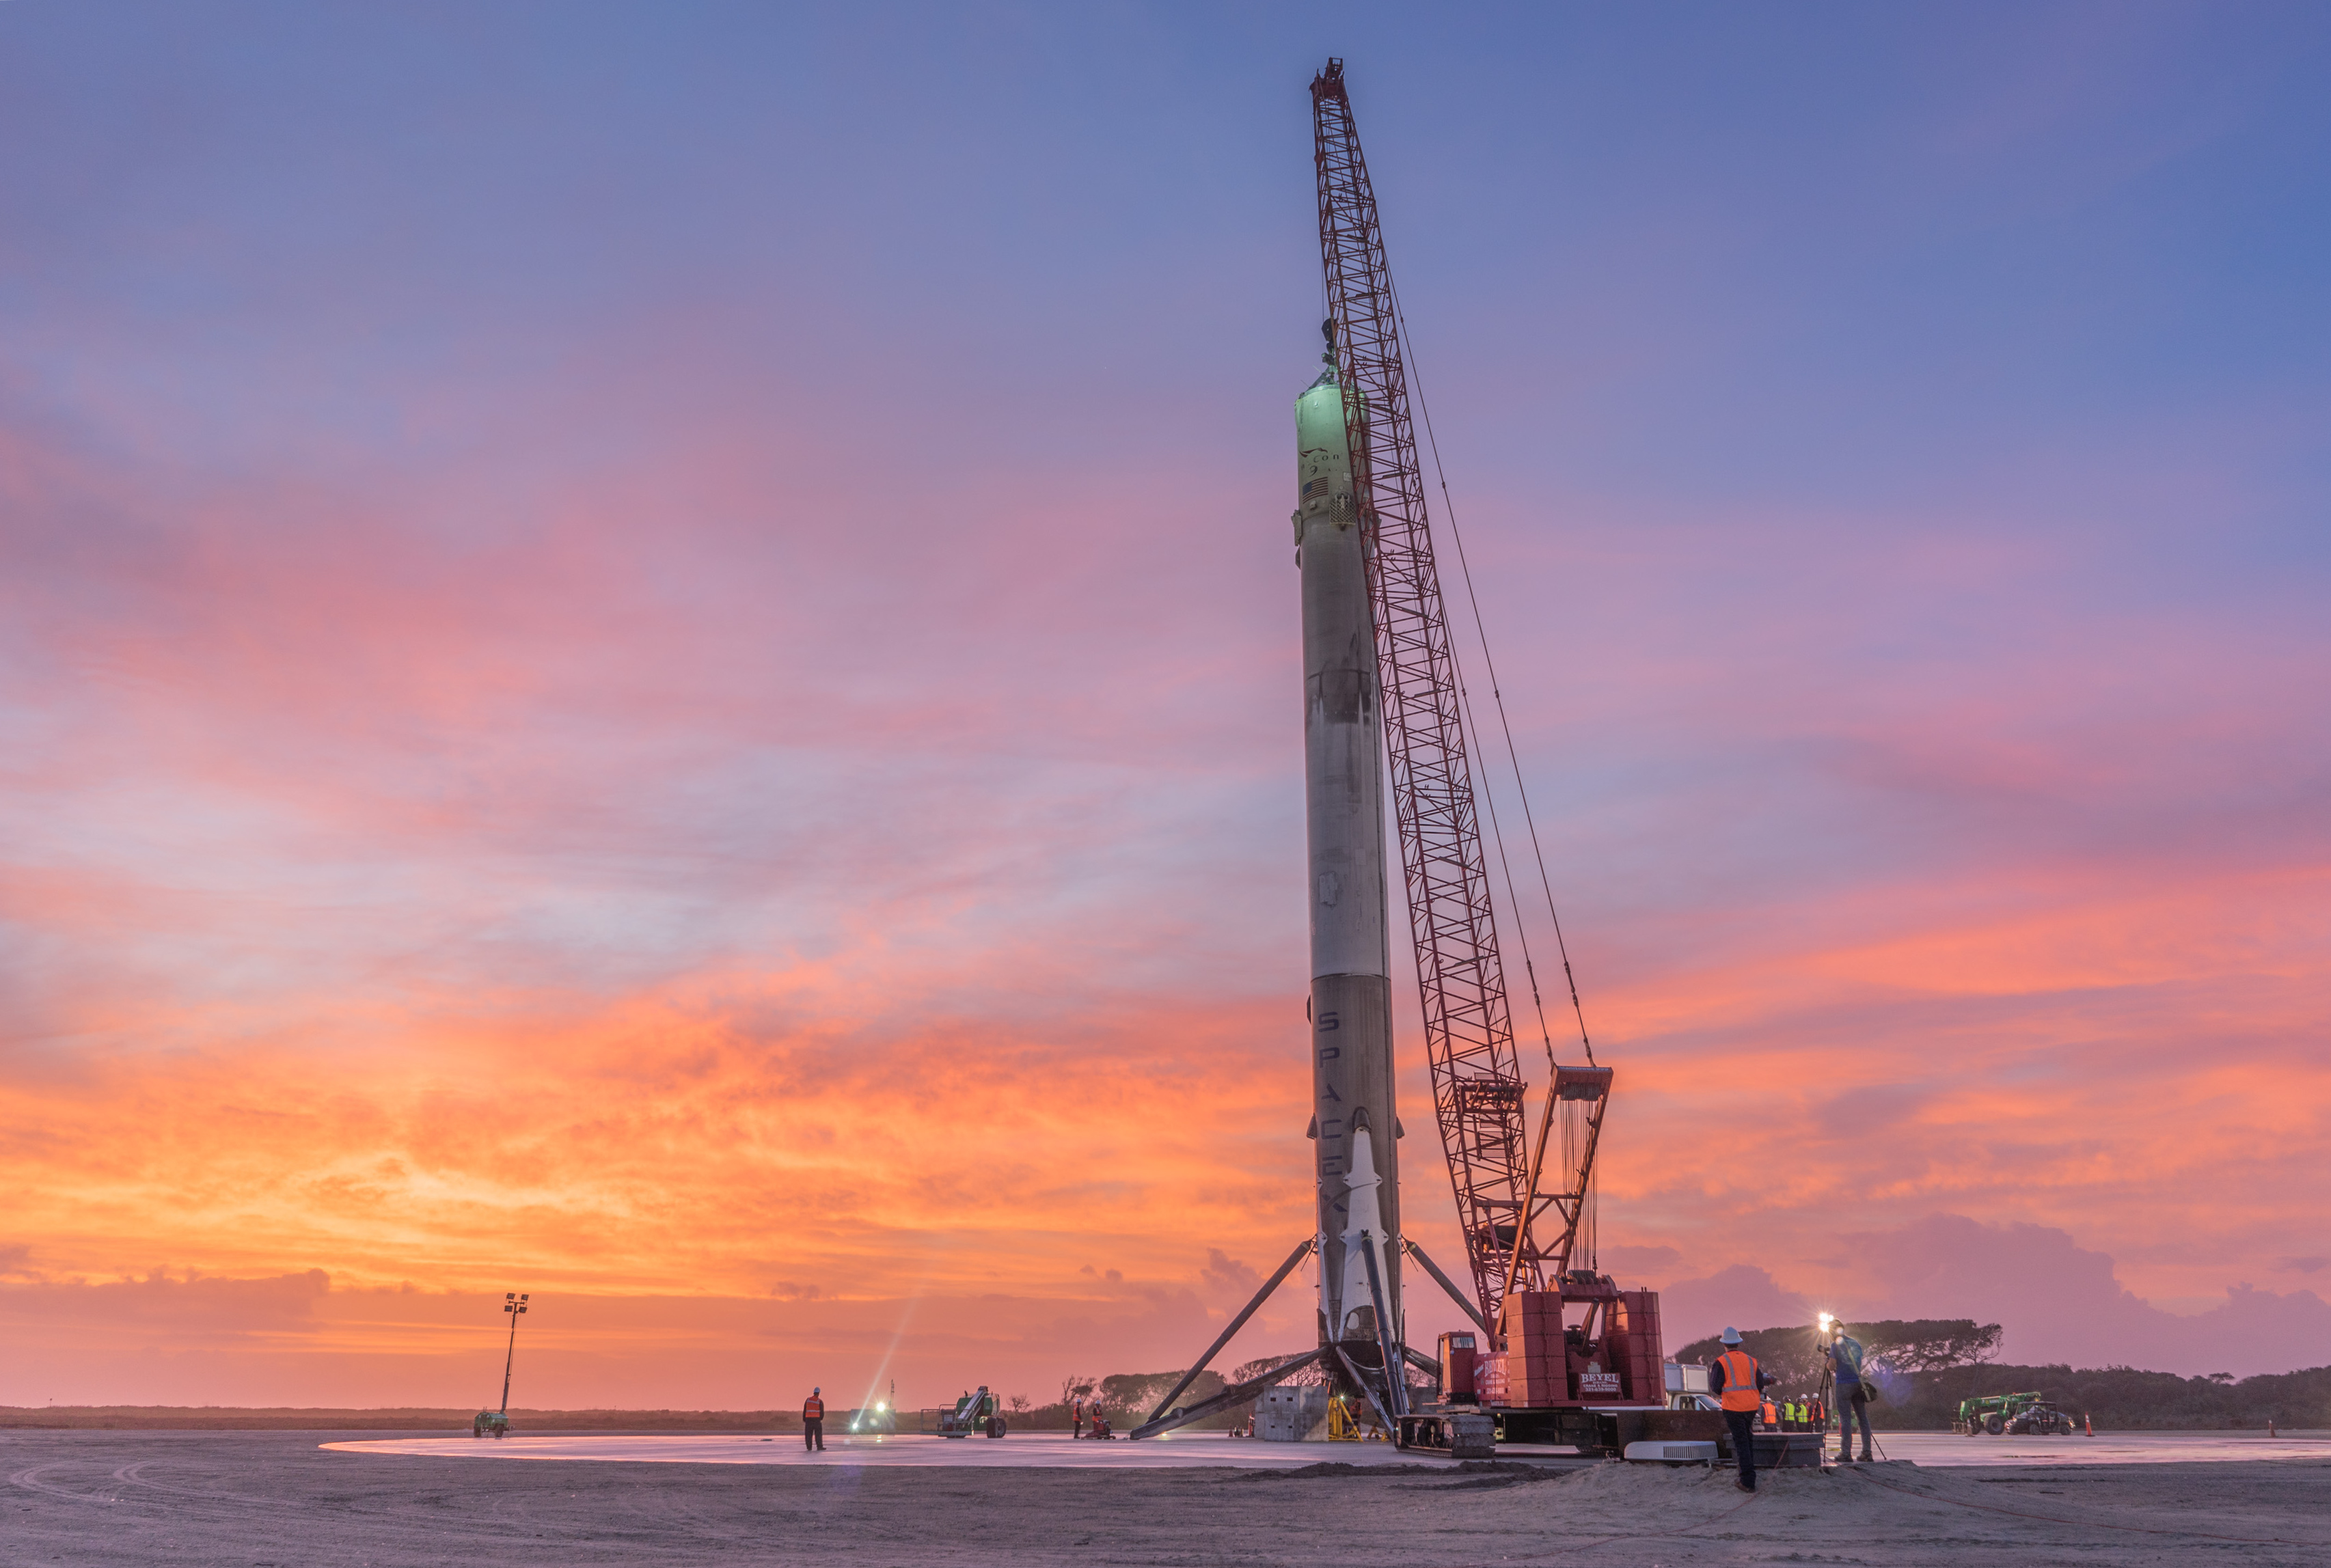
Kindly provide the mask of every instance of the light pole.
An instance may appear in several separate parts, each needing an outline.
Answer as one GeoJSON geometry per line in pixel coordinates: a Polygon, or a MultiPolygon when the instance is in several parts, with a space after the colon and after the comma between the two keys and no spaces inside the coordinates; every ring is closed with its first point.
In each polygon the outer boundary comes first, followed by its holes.
{"type": "Polygon", "coordinates": [[[506,1420],[514,1353],[516,1318],[528,1311],[528,1294],[506,1293],[503,1310],[509,1316],[509,1342],[506,1354],[505,1383],[501,1399],[500,1412],[506,1420]]]}

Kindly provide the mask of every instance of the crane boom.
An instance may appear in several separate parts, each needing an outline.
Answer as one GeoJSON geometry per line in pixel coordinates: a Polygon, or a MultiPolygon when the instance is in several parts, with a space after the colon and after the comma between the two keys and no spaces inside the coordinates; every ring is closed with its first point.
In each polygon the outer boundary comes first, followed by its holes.
{"type": "Polygon", "coordinates": [[[1551,1086],[1535,1158],[1528,1145],[1525,1100],[1470,763],[1459,670],[1437,570],[1402,348],[1402,331],[1375,204],[1339,61],[1332,58],[1312,83],[1320,238],[1331,334],[1344,403],[1353,490],[1361,507],[1394,804],[1420,984],[1431,1081],[1469,1267],[1485,1321],[1493,1324],[1507,1293],[1544,1289],[1548,1262],[1560,1276],[1575,1242],[1606,1095],[1593,1094],[1583,1144],[1566,1139],[1578,1160],[1559,1193],[1540,1198],[1537,1185],[1557,1102],[1587,1100],[1584,1087],[1551,1086]],[[1532,1222],[1551,1205],[1565,1222],[1554,1248],[1541,1247],[1532,1222]]]}

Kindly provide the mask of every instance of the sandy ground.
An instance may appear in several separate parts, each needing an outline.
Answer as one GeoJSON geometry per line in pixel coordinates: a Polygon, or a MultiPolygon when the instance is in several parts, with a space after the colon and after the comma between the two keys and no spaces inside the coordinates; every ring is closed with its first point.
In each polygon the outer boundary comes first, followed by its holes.
{"type": "MultiPolygon", "coordinates": [[[[1050,1464],[1032,1443],[1022,1463],[866,1464],[840,1454],[804,1463],[510,1462],[320,1447],[336,1434],[79,1431],[11,1431],[0,1437],[0,1563],[309,1568],[309,1564],[860,1563],[912,1564],[1456,1564],[1584,1562],[1624,1565],[1784,1562],[1896,1565],[2021,1560],[2057,1563],[2331,1563],[2331,1452],[2274,1459],[1927,1468],[1904,1460],[1857,1469],[1771,1473],[1755,1497],[1742,1497],[1726,1474],[1609,1464],[1584,1467],[1413,1465],[1379,1450],[1356,1466],[1310,1447],[1299,1468],[1225,1468],[1194,1446],[1179,1464],[1050,1464]]],[[[1006,1451],[1012,1440],[942,1450],[1006,1451]]]]}

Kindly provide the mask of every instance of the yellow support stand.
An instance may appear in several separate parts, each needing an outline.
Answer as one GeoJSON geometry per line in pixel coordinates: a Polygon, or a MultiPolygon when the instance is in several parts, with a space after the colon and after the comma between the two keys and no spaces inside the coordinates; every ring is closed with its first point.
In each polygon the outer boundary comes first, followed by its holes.
{"type": "Polygon", "coordinates": [[[1350,1410],[1346,1399],[1338,1394],[1330,1397],[1328,1415],[1328,1441],[1360,1441],[1363,1437],[1363,1430],[1350,1410]]]}

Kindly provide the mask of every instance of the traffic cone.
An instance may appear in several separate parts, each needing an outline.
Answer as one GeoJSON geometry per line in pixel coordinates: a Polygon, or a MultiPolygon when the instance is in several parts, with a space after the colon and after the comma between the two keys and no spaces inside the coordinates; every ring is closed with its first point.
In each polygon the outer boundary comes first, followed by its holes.
{"type": "Polygon", "coordinates": [[[2094,1433],[2092,1415],[2084,1411],[2084,1420],[2086,1426],[2086,1434],[2093,1439],[2094,1433]]]}

